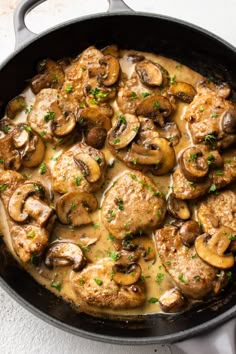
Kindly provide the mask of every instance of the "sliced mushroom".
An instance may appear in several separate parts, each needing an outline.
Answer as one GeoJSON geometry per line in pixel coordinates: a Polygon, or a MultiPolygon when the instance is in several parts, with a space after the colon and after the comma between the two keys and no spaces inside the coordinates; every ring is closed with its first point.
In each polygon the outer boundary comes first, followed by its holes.
{"type": "Polygon", "coordinates": [[[228,248],[231,242],[230,238],[230,234],[231,235],[235,234],[234,230],[226,226],[221,226],[210,239],[208,242],[208,247],[213,251],[220,255],[223,255],[224,253],[228,248]]]}
{"type": "Polygon", "coordinates": [[[52,128],[53,134],[59,137],[62,137],[67,135],[72,132],[75,127],[76,123],[76,120],[74,114],[70,112],[64,112],[63,114],[57,103],[58,102],[52,102],[50,108],[50,109],[54,116],[51,122],[51,126],[52,128]]]}
{"type": "Polygon", "coordinates": [[[171,216],[172,216],[175,218],[182,220],[187,220],[189,219],[191,214],[190,211],[190,210],[186,201],[178,199],[175,197],[174,193],[171,193],[168,198],[167,203],[167,209],[171,216]]]}
{"type": "Polygon", "coordinates": [[[90,82],[86,82],[83,87],[83,91],[85,96],[88,96],[87,100],[86,100],[89,106],[95,106],[95,108],[98,103],[102,103],[115,98],[116,96],[116,88],[114,87],[108,88],[110,87],[99,87],[99,89],[96,85],[95,88],[91,88],[93,87],[88,83],[90,82]]]}
{"type": "Polygon", "coordinates": [[[34,133],[31,137],[31,138],[26,147],[23,151],[22,156],[22,165],[26,167],[35,167],[39,165],[43,160],[45,155],[45,146],[43,141],[40,136],[34,133]]]}
{"type": "Polygon", "coordinates": [[[43,88],[58,88],[62,87],[64,80],[64,72],[61,66],[57,63],[50,59],[45,59],[38,64],[38,70],[39,74],[34,77],[31,81],[30,85],[33,92],[35,94],[39,93],[43,88]]]}
{"type": "Polygon", "coordinates": [[[12,134],[8,134],[1,138],[0,141],[0,157],[4,162],[4,168],[7,170],[18,170],[21,166],[21,157],[19,152],[15,147],[13,141],[12,134]]]}
{"type": "Polygon", "coordinates": [[[181,311],[186,305],[186,300],[178,288],[173,288],[164,292],[159,299],[159,303],[161,308],[164,312],[171,313],[173,313],[181,311]]]}
{"type": "Polygon", "coordinates": [[[73,226],[77,226],[84,225],[88,224],[92,222],[89,212],[95,211],[98,207],[98,203],[96,197],[89,193],[85,192],[73,191],[74,192],[69,192],[65,194],[59,198],[56,205],[56,209],[57,215],[61,223],[66,224],[70,224],[73,226]]]}
{"type": "Polygon", "coordinates": [[[116,283],[120,285],[127,286],[136,283],[139,279],[141,275],[141,268],[139,264],[135,263],[131,263],[131,264],[124,265],[120,264],[115,264],[112,269],[112,278],[116,283]]]}
{"type": "Polygon", "coordinates": [[[184,175],[189,181],[194,182],[202,182],[207,175],[209,171],[209,167],[207,159],[205,157],[202,152],[198,147],[194,146],[186,149],[184,151],[181,155],[179,161],[181,170],[184,175]]]}
{"type": "Polygon", "coordinates": [[[109,45],[104,48],[101,50],[104,55],[111,55],[117,58],[118,56],[119,58],[119,50],[117,45],[113,44],[114,45],[109,45]]]}
{"type": "Polygon", "coordinates": [[[49,207],[46,203],[38,198],[33,196],[29,196],[25,201],[23,209],[26,214],[35,220],[37,224],[41,227],[45,227],[47,223],[53,214],[53,209],[49,207]]]}
{"type": "Polygon", "coordinates": [[[99,63],[104,70],[104,73],[99,75],[98,77],[98,81],[104,85],[107,86],[111,86],[116,83],[117,79],[118,81],[120,70],[120,66],[119,62],[117,58],[111,55],[106,55],[100,59],[99,62],[99,63]]]}
{"type": "Polygon", "coordinates": [[[96,127],[94,127],[90,130],[89,130],[85,138],[86,143],[91,146],[97,149],[102,149],[105,143],[107,135],[107,130],[104,128],[96,127]]]}
{"type": "Polygon", "coordinates": [[[201,229],[198,223],[194,220],[190,220],[183,223],[183,224],[180,228],[179,232],[180,238],[183,244],[187,247],[191,247],[194,243],[195,239],[201,234],[201,229]]]}
{"type": "Polygon", "coordinates": [[[90,108],[92,107],[87,107],[79,112],[78,118],[77,118],[79,125],[88,129],[95,126],[106,129],[108,131],[110,130],[111,126],[111,120],[105,115],[104,114],[104,108],[96,107],[90,108]]]}
{"type": "Polygon", "coordinates": [[[167,117],[171,114],[172,110],[172,106],[170,102],[166,97],[159,95],[153,95],[155,96],[150,96],[145,99],[137,106],[136,111],[136,115],[138,116],[142,116],[153,119],[154,121],[159,123],[162,127],[163,126],[165,121],[165,117],[167,117]]]}
{"type": "Polygon", "coordinates": [[[134,115],[128,114],[124,114],[126,115],[119,116],[117,121],[115,125],[110,131],[108,134],[108,140],[109,144],[117,149],[121,149],[125,147],[134,139],[138,132],[140,125],[139,119],[134,115]]]}
{"type": "Polygon", "coordinates": [[[88,182],[93,183],[97,181],[100,177],[101,175],[101,171],[98,163],[93,157],[88,154],[82,153],[81,153],[74,156],[74,160],[75,162],[81,170],[83,175],[87,180],[88,182]]]}
{"type": "Polygon", "coordinates": [[[135,65],[135,69],[142,83],[149,86],[158,86],[162,85],[163,79],[163,74],[161,68],[150,60],[143,60],[135,65]]]}
{"type": "Polygon", "coordinates": [[[236,107],[233,108],[235,109],[230,109],[224,112],[221,121],[223,131],[227,134],[235,134],[236,132],[236,107]]]}
{"type": "Polygon", "coordinates": [[[159,132],[161,137],[165,138],[170,142],[172,146],[176,146],[179,142],[181,135],[181,133],[176,123],[174,122],[167,122],[162,129],[159,128],[158,131],[159,132]]]}
{"type": "Polygon", "coordinates": [[[138,53],[129,53],[126,57],[129,62],[134,63],[140,62],[144,60],[145,58],[144,56],[138,53]]]}
{"type": "Polygon", "coordinates": [[[23,222],[27,220],[28,216],[28,214],[24,209],[25,202],[28,197],[35,194],[37,196],[42,197],[44,193],[44,189],[42,185],[38,183],[39,182],[35,183],[29,182],[31,183],[25,183],[16,189],[9,200],[8,209],[9,214],[12,219],[18,222],[23,222]]]}
{"type": "Polygon", "coordinates": [[[144,259],[145,261],[149,261],[155,259],[156,255],[155,250],[155,246],[153,241],[150,237],[146,236],[138,236],[131,240],[131,245],[132,243],[135,247],[136,245],[136,250],[141,251],[141,255],[144,259]]]}
{"type": "Polygon", "coordinates": [[[45,259],[45,263],[48,268],[52,269],[53,267],[62,266],[67,266],[72,265],[73,272],[74,271],[79,271],[83,266],[85,262],[84,263],[84,258],[83,253],[80,247],[74,243],[65,241],[62,241],[58,242],[54,242],[47,251],[45,259]]]}
{"type": "Polygon", "coordinates": [[[11,118],[9,119],[14,119],[16,115],[20,112],[21,112],[26,108],[26,104],[25,97],[23,96],[18,96],[14,98],[7,104],[6,113],[7,117],[11,118]]]}
{"type": "Polygon", "coordinates": [[[199,236],[198,236],[195,241],[195,248],[197,253],[199,257],[207,263],[213,266],[214,267],[221,269],[228,269],[234,266],[234,257],[232,253],[225,254],[219,255],[217,252],[217,247],[212,247],[211,249],[208,245],[208,241],[209,242],[211,236],[208,234],[203,234],[199,236]]]}
{"type": "Polygon", "coordinates": [[[193,99],[196,94],[196,92],[195,88],[191,85],[185,82],[176,82],[175,84],[171,85],[168,91],[169,94],[172,95],[177,98],[184,102],[188,103],[192,102],[193,99]]]}
{"type": "Polygon", "coordinates": [[[19,149],[27,145],[27,144],[29,140],[29,135],[31,128],[28,126],[24,124],[20,123],[20,125],[19,123],[15,129],[14,128],[13,135],[13,141],[16,148],[19,149]]]}

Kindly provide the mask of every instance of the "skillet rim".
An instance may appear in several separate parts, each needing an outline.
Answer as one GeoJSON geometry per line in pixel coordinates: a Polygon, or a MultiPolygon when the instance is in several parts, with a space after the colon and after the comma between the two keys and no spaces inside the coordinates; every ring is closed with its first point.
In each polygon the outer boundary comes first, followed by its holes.
{"type": "MultiPolygon", "coordinates": [[[[75,335],[88,339],[101,342],[122,345],[132,345],[139,344],[143,345],[152,344],[168,344],[177,342],[185,339],[189,339],[202,333],[206,333],[223,324],[236,316],[236,305],[225,311],[212,319],[191,328],[162,336],[136,337],[129,338],[121,336],[117,337],[109,335],[103,335],[86,331],[71,325],[69,325],[47,314],[26,300],[9,285],[0,274],[0,285],[15,301],[30,312],[46,322],[60,329],[75,335]]],[[[3,60],[0,66],[0,72],[14,58],[28,46],[51,33],[76,23],[96,19],[103,19],[107,17],[129,16],[134,17],[149,17],[168,22],[172,22],[189,30],[193,30],[196,32],[216,41],[220,44],[226,47],[236,55],[236,47],[219,36],[199,26],[180,19],[168,16],[144,12],[118,11],[116,12],[94,14],[75,18],[56,25],[46,30],[32,38],[26,41],[3,60]]]]}

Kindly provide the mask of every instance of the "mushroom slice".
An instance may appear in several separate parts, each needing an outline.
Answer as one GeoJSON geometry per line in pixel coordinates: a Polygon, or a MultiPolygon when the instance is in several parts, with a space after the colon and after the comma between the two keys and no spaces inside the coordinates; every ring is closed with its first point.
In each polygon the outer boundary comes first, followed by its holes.
{"type": "Polygon", "coordinates": [[[130,241],[130,242],[136,246],[138,251],[140,250],[141,252],[141,257],[142,255],[145,261],[149,261],[155,259],[156,254],[155,251],[155,246],[153,241],[150,237],[144,236],[139,236],[130,241]]]}
{"type": "Polygon", "coordinates": [[[198,147],[194,146],[186,149],[184,151],[181,155],[179,160],[180,166],[182,172],[186,178],[187,179],[192,182],[202,182],[207,175],[209,171],[209,167],[207,159],[205,157],[202,152],[198,147]]]}
{"type": "Polygon", "coordinates": [[[172,110],[172,106],[170,102],[166,97],[159,95],[153,95],[155,96],[150,96],[145,99],[137,106],[136,111],[136,115],[138,116],[142,116],[153,119],[154,121],[159,123],[162,127],[164,124],[164,118],[169,116],[171,114],[172,110]]]}
{"type": "Polygon", "coordinates": [[[135,63],[143,61],[145,58],[144,56],[138,53],[134,53],[136,52],[133,53],[129,53],[126,57],[127,61],[132,62],[130,63],[135,63]]]}
{"type": "Polygon", "coordinates": [[[53,214],[54,213],[52,208],[51,208],[44,202],[38,198],[33,196],[29,196],[25,201],[23,209],[26,214],[35,220],[37,224],[41,227],[45,227],[47,223],[53,214]]]}
{"type": "Polygon", "coordinates": [[[30,85],[33,92],[35,94],[39,93],[43,88],[61,88],[64,81],[64,72],[61,66],[57,63],[50,59],[45,59],[38,64],[38,70],[41,74],[36,75],[31,81],[30,85]]]}
{"type": "Polygon", "coordinates": [[[85,138],[87,145],[91,146],[97,149],[102,149],[104,146],[106,140],[107,134],[107,133],[106,129],[98,127],[93,127],[87,134],[85,138]]]}
{"type": "Polygon", "coordinates": [[[164,312],[171,313],[173,313],[178,312],[182,310],[185,305],[186,307],[186,301],[180,290],[176,288],[172,288],[164,292],[159,299],[159,303],[161,308],[164,312]]]}
{"type": "Polygon", "coordinates": [[[163,74],[161,68],[150,60],[145,60],[140,62],[135,65],[135,69],[142,83],[147,85],[150,86],[159,86],[162,84],[163,80],[163,74]]]}
{"type": "Polygon", "coordinates": [[[13,142],[16,148],[19,149],[27,145],[28,141],[29,141],[29,137],[31,129],[29,126],[22,123],[17,125],[13,132],[13,142]]]}
{"type": "Polygon", "coordinates": [[[67,135],[72,132],[76,125],[76,120],[74,114],[69,112],[64,112],[64,114],[60,114],[53,122],[53,133],[58,137],[63,137],[67,135]]]}
{"type": "Polygon", "coordinates": [[[136,263],[126,264],[128,265],[118,264],[118,263],[113,266],[112,271],[112,278],[117,284],[127,286],[135,283],[139,280],[142,271],[140,265],[136,263]]]}
{"type": "Polygon", "coordinates": [[[115,126],[109,131],[108,136],[108,142],[109,144],[117,149],[121,149],[127,146],[136,136],[138,132],[140,125],[139,119],[134,115],[130,114],[124,114],[126,115],[122,115],[118,116],[118,120],[116,122],[115,126]]]}
{"type": "Polygon", "coordinates": [[[11,118],[9,119],[14,119],[17,114],[25,109],[26,105],[25,97],[23,96],[18,96],[14,98],[7,104],[6,113],[7,117],[11,118]]]}
{"type": "Polygon", "coordinates": [[[181,220],[185,220],[189,219],[191,214],[187,202],[183,200],[181,200],[175,197],[174,193],[171,193],[168,198],[167,203],[167,209],[171,216],[173,216],[173,217],[181,220]]]}
{"type": "Polygon", "coordinates": [[[89,193],[85,192],[73,191],[74,192],[69,192],[65,194],[59,198],[56,205],[56,209],[57,215],[61,223],[66,224],[71,224],[72,226],[76,226],[85,225],[91,223],[92,221],[91,217],[89,216],[89,212],[95,211],[98,207],[98,203],[96,197],[89,193]]]}
{"type": "Polygon", "coordinates": [[[38,196],[42,196],[44,191],[44,189],[42,185],[38,183],[33,183],[29,182],[31,183],[26,183],[17,188],[12,195],[9,201],[8,207],[8,211],[11,218],[16,221],[19,222],[24,222],[28,218],[28,214],[24,209],[24,205],[27,198],[32,195],[35,194],[38,196]]]}
{"type": "Polygon", "coordinates": [[[210,239],[210,235],[205,233],[197,237],[195,241],[195,248],[198,255],[202,260],[211,265],[214,267],[221,269],[228,269],[234,266],[234,257],[232,253],[219,255],[217,252],[217,247],[212,247],[211,249],[208,245],[208,243],[210,239]]]}
{"type": "Polygon", "coordinates": [[[163,128],[159,128],[158,131],[159,132],[161,137],[165,138],[170,142],[172,146],[176,146],[179,142],[181,135],[181,133],[176,123],[174,122],[167,122],[164,126],[163,128]]]}
{"type": "Polygon", "coordinates": [[[99,165],[92,156],[88,155],[90,154],[81,153],[74,156],[74,160],[81,170],[83,175],[87,180],[88,182],[92,183],[97,182],[101,175],[101,171],[99,165]]]}
{"type": "Polygon", "coordinates": [[[221,118],[221,123],[223,131],[227,134],[236,134],[236,107],[229,109],[223,113],[222,120],[221,118]]]}
{"type": "Polygon", "coordinates": [[[220,255],[223,255],[224,253],[228,248],[231,242],[230,237],[230,235],[234,235],[236,233],[232,229],[226,226],[221,226],[213,235],[209,241],[208,242],[208,247],[213,251],[220,255]]]}
{"type": "Polygon", "coordinates": [[[193,245],[196,238],[198,236],[201,234],[201,230],[199,224],[194,220],[189,220],[182,224],[179,231],[180,238],[182,242],[186,247],[190,247],[193,245]]]}
{"type": "Polygon", "coordinates": [[[132,161],[137,161],[138,164],[147,165],[158,164],[162,161],[164,157],[162,153],[163,152],[158,149],[154,149],[138,145],[139,144],[133,143],[131,147],[129,157],[128,155],[127,161],[134,162],[132,161]]]}
{"type": "Polygon", "coordinates": [[[192,85],[185,82],[176,82],[175,84],[171,85],[168,91],[169,94],[179,99],[184,102],[188,103],[192,102],[193,99],[196,94],[196,90],[195,89],[192,85]]]}
{"type": "Polygon", "coordinates": [[[117,45],[113,44],[114,45],[109,45],[105,47],[101,50],[104,55],[111,55],[117,58],[118,56],[119,58],[119,50],[117,45]]]}
{"type": "Polygon", "coordinates": [[[120,67],[119,60],[115,57],[111,55],[106,55],[100,59],[99,62],[99,63],[104,70],[104,73],[98,75],[98,81],[104,85],[105,86],[110,86],[114,84],[115,84],[119,77],[120,69],[120,67]]]}
{"type": "Polygon", "coordinates": [[[62,241],[58,242],[53,242],[47,251],[45,259],[45,264],[48,268],[52,269],[53,267],[62,266],[67,266],[72,265],[73,272],[74,271],[78,271],[83,267],[84,263],[84,258],[83,253],[80,247],[74,243],[65,241],[62,241]]]}
{"type": "Polygon", "coordinates": [[[98,107],[87,107],[79,112],[79,115],[77,119],[79,124],[83,127],[90,128],[94,126],[100,127],[106,129],[108,132],[111,128],[111,121],[107,116],[103,114],[102,108],[98,107]]]}
{"type": "Polygon", "coordinates": [[[22,157],[22,165],[26,167],[35,167],[37,166],[43,161],[45,153],[45,146],[43,141],[40,136],[34,133],[35,134],[30,134],[30,139],[26,147],[23,152],[22,157]]]}

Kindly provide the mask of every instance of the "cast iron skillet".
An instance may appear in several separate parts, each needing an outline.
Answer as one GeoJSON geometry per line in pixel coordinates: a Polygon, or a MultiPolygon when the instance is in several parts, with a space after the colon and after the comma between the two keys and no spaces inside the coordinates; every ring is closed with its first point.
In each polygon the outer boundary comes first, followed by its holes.
{"type": "MultiPolygon", "coordinates": [[[[153,14],[139,13],[132,12],[121,0],[110,0],[109,13],[90,16],[70,21],[44,33],[36,37],[26,28],[24,18],[28,11],[45,0],[27,0],[20,3],[15,14],[16,43],[20,48],[6,60],[0,69],[0,80],[2,88],[0,92],[1,110],[1,116],[8,101],[22,91],[31,77],[35,74],[36,63],[41,59],[47,57],[57,59],[66,56],[75,56],[90,45],[101,47],[115,42],[121,48],[149,51],[162,54],[174,58],[207,76],[228,81],[235,92],[236,88],[236,49],[232,46],[214,35],[197,27],[179,20],[153,14]]],[[[131,344],[172,343],[210,330],[234,317],[236,313],[236,308],[234,299],[236,291],[232,288],[222,298],[212,299],[210,303],[205,303],[183,314],[175,316],[163,315],[148,315],[133,322],[127,321],[116,321],[109,319],[96,319],[87,315],[75,313],[70,306],[39,285],[24,271],[15,263],[2,244],[0,250],[0,281],[2,286],[15,300],[42,319],[60,328],[83,337],[106,342],[121,344],[131,344]]]]}

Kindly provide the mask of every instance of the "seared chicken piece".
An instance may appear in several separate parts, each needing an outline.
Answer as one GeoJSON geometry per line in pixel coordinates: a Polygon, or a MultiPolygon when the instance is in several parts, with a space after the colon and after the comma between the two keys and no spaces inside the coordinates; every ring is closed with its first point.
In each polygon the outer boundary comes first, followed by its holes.
{"type": "Polygon", "coordinates": [[[147,229],[152,229],[161,225],[164,219],[166,210],[166,202],[165,202],[153,181],[148,177],[139,172],[135,171],[130,172],[126,171],[123,175],[116,180],[106,194],[102,207],[102,221],[110,233],[115,237],[119,239],[123,239],[130,234],[134,234],[141,231],[147,231],[147,229]]]}
{"type": "Polygon", "coordinates": [[[211,180],[208,178],[202,182],[191,182],[185,178],[185,177],[180,168],[178,168],[174,171],[173,176],[173,192],[178,199],[195,199],[199,197],[204,195],[209,189],[211,185],[211,180]]]}
{"type": "Polygon", "coordinates": [[[203,230],[211,235],[215,233],[220,226],[226,226],[230,228],[236,232],[236,193],[227,189],[226,191],[222,191],[217,194],[211,195],[207,198],[199,203],[198,213],[197,211],[199,221],[202,223],[203,230]]]}
{"type": "Polygon", "coordinates": [[[92,147],[82,143],[74,145],[66,151],[60,155],[52,171],[52,182],[54,190],[60,193],[65,193],[77,190],[77,191],[92,192],[97,191],[101,186],[105,179],[106,163],[105,158],[102,152],[92,147]]]}
{"type": "Polygon", "coordinates": [[[207,90],[198,89],[199,93],[194,98],[187,108],[184,117],[188,122],[189,128],[193,141],[195,144],[204,142],[210,145],[225,148],[233,144],[236,140],[236,127],[235,123],[236,119],[236,108],[233,103],[227,100],[221,95],[221,91],[216,89],[214,90],[209,89],[207,90]]]}
{"type": "Polygon", "coordinates": [[[74,290],[85,303],[99,307],[106,307],[114,309],[125,309],[138,307],[142,305],[146,299],[143,282],[142,282],[126,286],[119,286],[112,278],[112,268],[114,263],[110,258],[105,258],[95,264],[89,266],[84,269],[78,274],[73,275],[72,279],[74,290]]]}
{"type": "MultiPolygon", "coordinates": [[[[0,177],[0,184],[2,188],[1,197],[6,212],[9,231],[12,239],[12,243],[16,253],[22,262],[27,262],[30,260],[31,256],[41,254],[48,242],[51,229],[55,220],[52,210],[47,206],[45,202],[41,203],[37,196],[34,201],[32,193],[25,193],[26,200],[21,200],[23,197],[23,191],[19,190],[24,186],[29,187],[30,183],[24,183],[25,181],[21,174],[13,171],[4,171],[0,177]],[[33,201],[37,203],[37,207],[34,209],[31,208],[29,212],[32,216],[29,215],[25,224],[21,225],[12,218],[18,218],[28,211],[25,206],[29,200],[33,201]],[[49,209],[48,215],[43,226],[38,223],[41,219],[44,212],[43,208],[45,209],[49,209]],[[11,200],[14,196],[14,202],[11,206],[11,200]],[[12,216],[11,218],[9,215],[9,211],[12,216]],[[20,208],[18,212],[16,208],[20,208]],[[21,206],[18,204],[22,202],[21,206]],[[19,196],[19,202],[17,199],[19,196]],[[19,192],[17,193],[18,188],[19,192]]],[[[35,194],[39,186],[35,183],[31,183],[32,187],[35,185],[35,194]]]]}
{"type": "Polygon", "coordinates": [[[219,270],[207,264],[199,258],[195,250],[194,246],[187,248],[182,242],[178,233],[178,228],[171,226],[167,226],[158,230],[157,230],[155,235],[157,251],[162,262],[166,269],[173,279],[176,284],[181,290],[182,293],[194,299],[199,299],[207,295],[215,290],[218,283],[217,272],[218,274],[219,270]]]}

